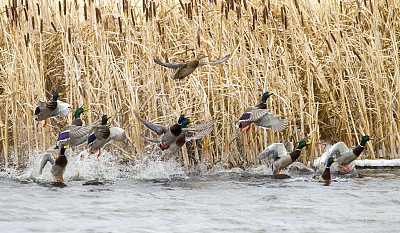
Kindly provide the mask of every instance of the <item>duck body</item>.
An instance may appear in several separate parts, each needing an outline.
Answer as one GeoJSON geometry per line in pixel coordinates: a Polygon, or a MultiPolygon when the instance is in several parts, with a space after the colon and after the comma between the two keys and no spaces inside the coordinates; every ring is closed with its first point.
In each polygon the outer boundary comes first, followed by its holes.
{"type": "Polygon", "coordinates": [[[64,127],[58,137],[57,141],[57,145],[63,144],[73,146],[78,146],[84,144],[87,140],[92,127],[83,127],[83,123],[80,117],[81,113],[88,110],[83,108],[78,108],[75,113],[75,119],[71,125],[68,125],[64,127]]]}
{"type": "Polygon", "coordinates": [[[246,131],[248,131],[253,123],[258,126],[263,128],[270,129],[276,132],[279,132],[283,130],[288,126],[286,120],[282,120],[275,117],[266,107],[266,99],[274,93],[266,92],[263,95],[261,103],[255,106],[251,106],[246,109],[244,113],[240,118],[236,125],[240,130],[247,128],[246,131]]]}
{"type": "Polygon", "coordinates": [[[173,79],[182,79],[186,77],[194,72],[196,68],[207,65],[218,65],[228,60],[230,56],[230,54],[219,60],[212,62],[200,62],[200,60],[206,57],[208,57],[201,53],[193,60],[188,62],[176,63],[165,63],[160,60],[157,58],[154,59],[154,62],[159,65],[166,67],[166,68],[175,69],[177,70],[175,74],[170,77],[173,79]]]}
{"type": "Polygon", "coordinates": [[[373,138],[367,135],[366,135],[362,137],[362,139],[360,145],[352,149],[347,147],[343,142],[339,142],[333,145],[329,150],[328,156],[331,157],[333,156],[337,161],[332,167],[332,171],[336,173],[337,172],[343,172],[341,171],[348,172],[352,170],[347,166],[349,165],[360,156],[363,151],[367,141],[372,140],[373,138]]]}
{"type": "Polygon", "coordinates": [[[300,155],[301,154],[301,150],[299,149],[297,149],[282,157],[273,163],[273,172],[279,174],[280,170],[285,168],[287,167],[294,162],[295,162],[300,155]]]}
{"type": "MultiPolygon", "coordinates": [[[[161,161],[167,161],[179,151],[185,144],[185,143],[190,141],[195,140],[201,139],[207,135],[210,134],[213,129],[213,125],[216,121],[215,119],[208,122],[199,125],[194,128],[191,128],[191,130],[196,131],[198,130],[198,132],[189,137],[187,136],[188,132],[182,132],[178,137],[175,142],[171,144],[169,148],[167,149],[162,150],[161,161]]],[[[146,140],[155,143],[160,143],[159,139],[144,137],[146,140]]]]}
{"type": "Polygon", "coordinates": [[[185,128],[189,123],[193,122],[193,121],[183,114],[179,118],[177,123],[169,128],[165,126],[160,125],[147,121],[142,118],[135,111],[134,113],[138,120],[148,128],[154,132],[158,135],[162,135],[162,136],[159,142],[160,143],[160,147],[162,150],[167,149],[176,141],[181,134],[183,132],[188,130],[186,129],[182,129],[185,128]]]}
{"type": "Polygon", "coordinates": [[[39,123],[39,122],[45,120],[46,122],[44,126],[47,124],[47,119],[49,118],[58,116],[65,117],[72,111],[72,106],[68,104],[58,100],[58,97],[62,95],[56,91],[53,95],[53,99],[45,102],[39,101],[38,105],[35,110],[34,118],[37,122],[38,120],[37,127],[39,123]]]}
{"type": "Polygon", "coordinates": [[[52,155],[48,153],[44,154],[42,159],[39,173],[42,174],[42,172],[48,161],[52,164],[51,172],[53,176],[54,182],[65,182],[63,175],[65,171],[68,161],[66,155],[66,146],[62,144],[58,157],[55,161],[52,155]]]}
{"type": "Polygon", "coordinates": [[[330,182],[331,180],[331,173],[330,168],[333,163],[334,162],[337,160],[332,157],[330,157],[327,162],[325,170],[322,172],[321,177],[322,181],[326,182],[330,182]]]}

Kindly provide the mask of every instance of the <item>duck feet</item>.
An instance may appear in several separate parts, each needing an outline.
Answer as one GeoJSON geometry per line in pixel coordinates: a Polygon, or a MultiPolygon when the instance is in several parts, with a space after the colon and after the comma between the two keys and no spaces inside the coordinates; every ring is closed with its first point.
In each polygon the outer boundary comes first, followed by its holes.
{"type": "Polygon", "coordinates": [[[47,119],[45,119],[45,124],[43,126],[44,128],[47,124],[47,119]]]}
{"type": "Polygon", "coordinates": [[[62,182],[65,182],[64,178],[62,177],[64,176],[61,176],[62,180],[62,182]]]}
{"type": "Polygon", "coordinates": [[[282,170],[278,169],[277,172],[277,174],[280,174],[280,171],[282,170]]]}
{"type": "Polygon", "coordinates": [[[88,156],[89,158],[92,152],[92,149],[90,149],[89,152],[88,156]]]}
{"type": "Polygon", "coordinates": [[[251,127],[251,126],[250,124],[249,126],[246,130],[247,133],[250,129],[251,127]]]}
{"type": "Polygon", "coordinates": [[[165,146],[163,142],[161,142],[161,150],[169,149],[170,147],[171,146],[165,147],[165,146]]]}
{"type": "Polygon", "coordinates": [[[339,168],[340,166],[345,172],[349,172],[351,169],[349,167],[345,166],[343,166],[339,164],[339,168]]]}
{"type": "Polygon", "coordinates": [[[164,157],[166,156],[164,155],[163,155],[160,160],[161,161],[163,161],[164,157]]]}
{"type": "Polygon", "coordinates": [[[54,182],[58,182],[58,181],[53,175],[53,180],[54,182]]]}
{"type": "Polygon", "coordinates": [[[39,124],[39,118],[38,121],[36,125],[37,128],[39,124]]]}
{"type": "Polygon", "coordinates": [[[98,159],[101,154],[101,149],[99,149],[99,155],[98,153],[97,157],[98,159]]]}

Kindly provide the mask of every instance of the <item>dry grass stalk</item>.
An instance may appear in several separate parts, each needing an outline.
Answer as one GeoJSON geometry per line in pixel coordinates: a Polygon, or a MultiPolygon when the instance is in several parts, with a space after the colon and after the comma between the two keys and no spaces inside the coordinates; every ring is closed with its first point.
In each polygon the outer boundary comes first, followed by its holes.
{"type": "MultiPolygon", "coordinates": [[[[0,134],[0,163],[22,166],[29,156],[35,156],[34,150],[44,150],[52,145],[61,127],[72,121],[72,115],[65,119],[50,120],[50,124],[44,128],[34,128],[33,112],[39,98],[48,99],[55,90],[65,93],[62,100],[73,104],[75,108],[84,105],[91,109],[83,118],[87,125],[106,113],[116,116],[113,123],[124,127],[132,142],[119,143],[117,147],[139,160],[143,155],[144,143],[139,134],[151,134],[135,120],[132,110],[138,111],[150,120],[167,125],[173,124],[181,113],[188,114],[200,123],[217,117],[218,122],[212,135],[184,147],[182,160],[185,165],[203,163],[209,166],[219,163],[225,166],[249,166],[257,162],[256,157],[269,143],[284,141],[297,142],[306,137],[316,145],[304,151],[300,161],[306,163],[321,154],[324,148],[319,143],[321,139],[331,143],[343,141],[349,145],[356,145],[364,133],[378,138],[367,145],[368,156],[376,159],[380,150],[385,158],[397,158],[400,144],[399,110],[400,106],[400,67],[398,39],[400,17],[398,4],[369,1],[369,13],[367,5],[358,7],[356,3],[328,1],[323,7],[315,7],[302,0],[285,4],[275,1],[265,1],[265,6],[254,0],[229,1],[180,1],[176,8],[177,1],[146,1],[130,9],[133,27],[126,27],[129,15],[118,12],[111,1],[103,1],[99,6],[88,0],[81,9],[70,7],[66,13],[67,1],[63,1],[63,8],[57,13],[57,1],[44,4],[25,0],[24,6],[13,3],[2,4],[6,12],[0,16],[2,52],[0,56],[0,134]],[[235,122],[247,106],[256,104],[265,90],[276,93],[267,103],[273,113],[289,120],[289,128],[281,134],[254,128],[238,137],[234,143],[229,143],[235,136],[235,122]],[[228,53],[232,54],[228,62],[219,66],[202,67],[180,83],[171,79],[172,71],[156,66],[152,61],[154,57],[164,57],[165,61],[176,62],[193,59],[200,52],[205,53],[209,60],[215,60],[228,53]],[[19,20],[18,13],[23,11],[32,24],[26,20],[19,20]],[[37,9],[29,11],[28,2],[36,5],[37,9]],[[35,16],[37,21],[40,34],[35,31],[35,16]],[[256,9],[260,9],[260,18],[258,22],[256,9]],[[229,19],[229,10],[236,10],[229,19]],[[354,25],[355,18],[360,22],[354,25]]],[[[122,7],[125,13],[130,8],[124,0],[122,7]]],[[[111,144],[107,149],[115,148],[111,144]]]]}

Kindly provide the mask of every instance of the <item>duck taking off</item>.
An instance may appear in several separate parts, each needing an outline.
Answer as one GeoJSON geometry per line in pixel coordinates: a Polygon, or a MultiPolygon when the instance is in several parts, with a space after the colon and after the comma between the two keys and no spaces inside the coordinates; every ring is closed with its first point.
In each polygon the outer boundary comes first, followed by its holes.
{"type": "Polygon", "coordinates": [[[38,106],[36,107],[35,111],[34,118],[37,122],[36,127],[38,127],[40,121],[45,120],[45,125],[44,123],[43,128],[47,123],[47,118],[54,117],[58,116],[65,117],[72,111],[72,106],[68,104],[58,100],[58,97],[62,94],[56,91],[53,95],[52,100],[44,102],[43,102],[39,100],[38,106]]]}
{"type": "Polygon", "coordinates": [[[236,125],[241,131],[247,127],[246,132],[248,132],[250,128],[251,124],[255,123],[254,124],[263,128],[271,129],[276,132],[279,132],[283,130],[287,127],[287,121],[276,118],[270,111],[271,110],[266,109],[266,100],[274,93],[265,92],[262,97],[261,102],[257,105],[248,107],[245,112],[240,118],[236,125]]]}
{"type": "Polygon", "coordinates": [[[181,134],[183,132],[189,131],[191,129],[183,129],[190,123],[194,121],[189,118],[189,117],[183,114],[180,116],[177,123],[169,128],[168,127],[149,122],[140,117],[135,111],[134,113],[135,115],[141,123],[154,132],[158,135],[163,135],[160,140],[160,147],[162,150],[167,149],[175,142],[181,134]]]}
{"type": "Polygon", "coordinates": [[[228,60],[230,56],[230,54],[219,60],[212,62],[200,62],[200,60],[206,57],[208,57],[201,53],[197,55],[197,57],[193,60],[188,62],[178,63],[165,63],[160,60],[157,58],[154,59],[154,62],[159,65],[172,69],[177,69],[176,73],[170,78],[174,79],[182,79],[194,72],[196,68],[207,65],[218,65],[228,60]]]}
{"type": "Polygon", "coordinates": [[[83,108],[78,108],[75,112],[75,119],[71,125],[68,125],[64,127],[58,137],[57,141],[57,145],[64,144],[64,145],[77,146],[84,144],[87,140],[91,127],[82,127],[83,123],[80,117],[82,113],[88,110],[89,109],[83,108]]]}
{"type": "MultiPolygon", "coordinates": [[[[166,161],[168,160],[180,150],[185,144],[185,143],[190,141],[195,140],[201,139],[207,135],[210,134],[213,129],[213,125],[217,121],[214,119],[210,121],[199,125],[194,128],[189,128],[192,130],[199,130],[199,131],[191,136],[187,136],[188,132],[182,132],[174,143],[172,143],[168,149],[162,150],[161,161],[166,161]]],[[[146,137],[142,137],[148,141],[159,144],[162,143],[160,139],[146,137]]]]}
{"type": "Polygon", "coordinates": [[[44,153],[41,163],[39,173],[42,174],[42,172],[48,161],[52,164],[51,173],[52,173],[54,182],[65,182],[63,175],[68,162],[66,155],[66,151],[67,147],[65,145],[61,145],[58,158],[54,161],[54,159],[52,155],[48,153],[44,153]]]}
{"type": "Polygon", "coordinates": [[[287,153],[285,148],[283,151],[284,147],[280,146],[280,152],[276,149],[272,149],[270,153],[270,154],[274,155],[276,154],[281,156],[280,158],[273,162],[272,168],[274,173],[275,174],[279,174],[281,170],[285,168],[297,160],[298,157],[300,156],[301,150],[304,147],[311,144],[310,142],[305,142],[307,141],[303,140],[299,142],[298,146],[293,152],[287,153]],[[285,155],[283,155],[283,152],[285,152],[285,155]]]}
{"type": "Polygon", "coordinates": [[[97,156],[98,158],[101,154],[101,148],[103,147],[112,140],[118,141],[122,141],[126,138],[126,134],[124,129],[117,127],[111,127],[107,125],[108,119],[112,118],[110,117],[112,116],[103,115],[102,119],[101,120],[101,124],[96,123],[92,125],[92,126],[89,137],[88,138],[88,145],[90,149],[89,154],[89,155],[92,154],[92,151],[99,151],[99,152],[97,156]]]}
{"type": "MultiPolygon", "coordinates": [[[[329,156],[333,156],[337,160],[337,164],[343,171],[348,172],[352,169],[346,166],[348,165],[353,161],[358,158],[364,149],[365,145],[366,145],[367,141],[372,140],[375,138],[368,136],[370,135],[366,135],[362,137],[362,139],[360,145],[354,148],[350,149],[343,142],[339,142],[333,145],[329,150],[331,152],[329,156]]],[[[335,171],[341,169],[335,169],[335,171]]],[[[334,170],[333,167],[332,170],[334,170]]]]}

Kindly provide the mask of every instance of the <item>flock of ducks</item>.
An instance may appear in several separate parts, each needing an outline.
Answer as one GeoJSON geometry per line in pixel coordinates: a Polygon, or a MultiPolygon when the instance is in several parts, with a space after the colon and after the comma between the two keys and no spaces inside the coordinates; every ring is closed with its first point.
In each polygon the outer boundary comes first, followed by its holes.
{"type": "MultiPolygon", "coordinates": [[[[98,158],[101,154],[101,148],[112,140],[121,141],[126,138],[124,129],[107,125],[111,116],[105,115],[91,125],[84,126],[80,117],[87,109],[82,107],[76,109],[73,122],[62,129],[56,141],[56,148],[59,148],[59,155],[55,160],[50,153],[44,153],[40,167],[40,174],[48,161],[52,164],[51,172],[55,182],[64,182],[63,176],[67,162],[67,146],[76,147],[86,143],[89,149],[89,155],[98,150],[98,158]]],[[[191,128],[187,126],[194,121],[184,114],[179,117],[176,124],[169,127],[153,123],[142,118],[138,113],[133,112],[139,122],[161,137],[157,138],[143,137],[148,142],[159,144],[161,151],[161,161],[167,161],[180,150],[187,141],[201,139],[212,132],[216,118],[191,128]]],[[[277,132],[283,131],[287,126],[287,120],[277,118],[266,107],[266,101],[273,93],[265,91],[259,104],[247,108],[237,122],[236,127],[241,131],[249,132],[251,124],[277,132]]],[[[336,143],[329,149],[324,169],[320,176],[321,181],[330,182],[332,172],[347,172],[351,170],[347,166],[359,156],[364,149],[366,142],[374,139],[366,134],[362,139],[360,145],[350,150],[343,142],[336,143]]],[[[303,148],[311,144],[305,140],[301,140],[295,150],[291,152],[292,146],[288,146],[282,143],[273,143],[258,155],[258,160],[266,160],[270,163],[274,174],[278,174],[298,159],[303,148]]],[[[34,117],[37,122],[37,128],[40,121],[45,121],[43,128],[47,123],[47,119],[53,117],[66,117],[72,110],[72,106],[59,100],[61,93],[55,91],[52,100],[45,102],[39,101],[34,117]]],[[[175,74],[170,78],[175,79],[182,79],[193,73],[196,68],[206,65],[217,65],[225,62],[229,59],[230,55],[213,62],[199,62],[207,56],[199,53],[193,61],[178,63],[164,63],[155,57],[154,62],[159,65],[176,70],[175,74]]]]}

